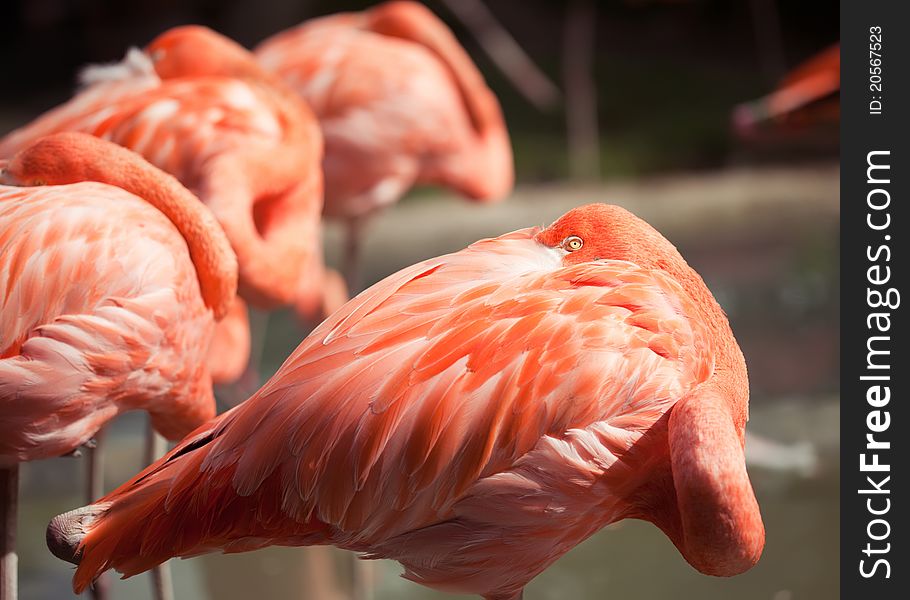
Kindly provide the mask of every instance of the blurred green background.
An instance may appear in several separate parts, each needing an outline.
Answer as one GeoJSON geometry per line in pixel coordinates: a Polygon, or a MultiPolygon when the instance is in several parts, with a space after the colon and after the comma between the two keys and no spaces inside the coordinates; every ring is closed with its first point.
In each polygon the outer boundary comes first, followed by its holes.
{"type": "MultiPolygon", "coordinates": [[[[609,527],[572,551],[530,584],[526,599],[599,598],[675,598],[769,600],[827,599],[838,597],[838,352],[838,248],[839,202],[837,124],[809,120],[799,127],[769,125],[761,136],[738,136],[730,124],[734,105],[768,94],[787,70],[838,39],[837,3],[814,1],[627,0],[559,3],[540,0],[487,0],[483,3],[560,93],[550,106],[537,107],[518,91],[490,60],[477,33],[452,14],[449,1],[426,3],[451,26],[500,97],[513,140],[518,178],[516,193],[504,204],[481,208],[434,189],[419,189],[380,217],[369,232],[365,250],[367,279],[370,283],[421,259],[459,249],[479,238],[530,225],[548,223],[573,206],[595,201],[622,204],[661,230],[704,277],[728,313],[751,370],[751,431],[784,446],[769,453],[776,468],[750,466],[769,538],[761,563],[747,574],[726,580],[703,576],[691,569],[657,528],[641,522],[625,522],[609,527]],[[594,104],[580,142],[567,133],[567,107],[575,105],[566,74],[578,61],[566,61],[567,45],[566,24],[572,10],[586,10],[594,42],[582,59],[594,104]]],[[[250,46],[272,33],[319,14],[365,8],[370,2],[331,2],[327,0],[136,0],[16,0],[6,3],[0,26],[0,49],[7,60],[0,104],[0,134],[8,131],[69,97],[80,64],[118,60],[129,45],[142,45],[167,27],[190,22],[206,24],[250,46]]],[[[341,551],[276,548],[248,554],[173,561],[178,599],[302,598],[332,600],[351,597],[351,563],[341,551]]],[[[20,595],[24,599],[68,598],[71,569],[44,548],[44,527],[49,517],[82,504],[84,460],[60,459],[24,464],[20,530],[20,595]]],[[[141,468],[143,416],[127,415],[112,426],[106,477],[109,490],[141,468]]],[[[266,330],[258,372],[268,377],[308,332],[284,312],[254,318],[266,330]]],[[[448,598],[399,578],[399,565],[380,561],[372,588],[376,599],[448,598]]],[[[149,578],[142,576],[112,585],[113,598],[150,598],[149,578]]],[[[328,261],[339,264],[341,232],[330,226],[326,236],[328,261]]],[[[244,390],[222,389],[218,396],[227,402],[244,390]]]]}

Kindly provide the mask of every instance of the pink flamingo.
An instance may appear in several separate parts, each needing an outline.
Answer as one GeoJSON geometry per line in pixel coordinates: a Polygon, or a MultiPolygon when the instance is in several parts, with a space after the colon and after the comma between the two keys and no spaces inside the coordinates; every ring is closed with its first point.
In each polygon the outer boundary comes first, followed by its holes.
{"type": "Polygon", "coordinates": [[[437,589],[478,594],[490,600],[520,599],[524,585],[564,553],[606,525],[624,518],[647,519],[662,529],[696,570],[725,577],[746,571],[758,560],[765,540],[761,517],[745,468],[743,448],[748,399],[746,365],[725,316],[700,277],[656,230],[618,206],[590,205],[570,211],[548,227],[522,229],[404,269],[361,293],[311,333],[270,380],[251,399],[196,430],[163,458],[101,500],[55,518],[48,527],[49,546],[57,556],[78,563],[73,586],[78,593],[107,568],[133,576],[169,558],[216,550],[240,552],[272,545],[332,544],[373,557],[401,561],[407,578],[437,589]]]}
{"type": "Polygon", "coordinates": [[[383,207],[396,203],[414,184],[428,183],[446,186],[474,200],[490,202],[507,196],[513,184],[512,152],[498,101],[452,33],[432,12],[417,2],[388,2],[361,13],[343,13],[315,19],[271,37],[254,50],[262,65],[277,74],[309,104],[318,117],[325,139],[325,216],[345,220],[347,231],[345,274],[350,288],[356,290],[359,278],[360,237],[367,220],[383,207]]]}
{"type": "MultiPolygon", "coordinates": [[[[43,135],[59,131],[81,131],[108,139],[142,154],[148,161],[177,177],[212,210],[225,231],[239,260],[241,296],[262,309],[294,303],[305,319],[317,322],[347,299],[339,277],[324,269],[321,244],[322,178],[321,170],[322,140],[317,121],[307,106],[271,75],[261,69],[248,51],[227,38],[200,26],[177,27],[159,36],[142,52],[132,49],[123,62],[114,66],[89,68],[83,78],[89,83],[73,99],[0,140],[0,156],[10,156],[43,135]]],[[[246,356],[238,357],[240,347],[228,347],[214,345],[212,361],[221,382],[237,378],[246,362],[246,356]]],[[[221,325],[240,332],[246,316],[239,308],[221,325]]]]}
{"type": "MultiPolygon", "coordinates": [[[[237,291],[237,262],[225,235],[211,213],[180,183],[124,148],[84,134],[64,133],[43,138],[4,163],[0,179],[0,476],[3,496],[15,506],[18,462],[69,454],[88,441],[103,425],[124,411],[145,410],[150,414],[152,427],[170,439],[179,439],[216,414],[206,354],[217,320],[225,315],[237,291]]],[[[3,581],[15,577],[14,548],[4,546],[3,581]]],[[[4,515],[6,544],[15,540],[15,513],[4,515]]]]}

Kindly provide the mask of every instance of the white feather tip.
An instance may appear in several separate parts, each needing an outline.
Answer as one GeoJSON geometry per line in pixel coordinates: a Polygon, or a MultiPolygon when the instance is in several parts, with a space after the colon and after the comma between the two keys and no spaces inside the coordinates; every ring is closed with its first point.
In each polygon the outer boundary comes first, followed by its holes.
{"type": "Polygon", "coordinates": [[[135,47],[130,47],[122,61],[115,63],[88,65],[83,68],[79,75],[79,85],[84,88],[102,83],[128,80],[134,78],[157,77],[153,63],[146,53],[135,47]]]}

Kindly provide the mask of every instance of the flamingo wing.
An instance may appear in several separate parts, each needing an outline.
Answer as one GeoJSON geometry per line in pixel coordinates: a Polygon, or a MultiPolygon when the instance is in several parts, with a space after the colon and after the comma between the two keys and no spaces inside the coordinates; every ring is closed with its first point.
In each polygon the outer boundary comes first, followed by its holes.
{"type": "Polygon", "coordinates": [[[355,218],[397,201],[415,182],[445,185],[474,200],[493,201],[503,198],[513,185],[512,152],[499,104],[474,64],[448,28],[430,10],[416,2],[388,2],[361,13],[346,13],[315,19],[271,37],[255,49],[256,59],[308,102],[319,119],[325,139],[326,216],[355,218]]]}
{"type": "MultiPolygon", "coordinates": [[[[442,521],[476,481],[509,469],[546,436],[564,437],[570,431],[604,421],[612,427],[641,433],[689,389],[707,377],[713,365],[711,337],[690,317],[695,310],[677,284],[667,276],[620,261],[602,261],[563,269],[555,256],[531,238],[535,230],[524,230],[404,269],[354,299],[311,334],[256,396],[226,415],[211,430],[203,461],[194,460],[194,478],[207,471],[229,473],[234,491],[243,497],[256,495],[271,477],[282,481],[281,511],[301,523],[313,517],[365,539],[442,521]]],[[[175,484],[170,496],[191,493],[189,478],[175,484]]]]}
{"type": "Polygon", "coordinates": [[[103,570],[112,567],[130,576],[175,556],[188,556],[212,550],[246,551],[274,544],[297,545],[328,543],[402,561],[409,577],[438,588],[486,591],[519,587],[579,541],[626,513],[623,497],[649,478],[649,468],[630,474],[619,459],[673,404],[711,375],[715,343],[694,302],[670,275],[623,261],[598,261],[563,267],[560,253],[536,242],[533,228],[477,243],[460,252],[423,262],[396,273],[356,297],[311,333],[265,386],[249,400],[198,429],[166,456],[78,515],[92,514],[92,524],[81,532],[75,589],[82,590],[103,570]]]}
{"type": "Polygon", "coordinates": [[[299,292],[302,303],[319,304],[316,292],[322,286],[323,272],[319,217],[322,209],[322,171],[317,167],[322,154],[322,141],[317,122],[301,101],[263,82],[215,76],[158,80],[137,89],[131,79],[98,82],[69,102],[0,140],[0,156],[12,154],[52,131],[80,131],[113,141],[138,153],[194,191],[218,219],[239,259],[240,293],[257,306],[266,307],[291,303],[299,292]],[[303,276],[316,283],[315,289],[304,289],[303,276]]]}
{"type": "Polygon", "coordinates": [[[368,147],[376,151],[391,148],[400,153],[449,153],[465,145],[472,134],[472,126],[458,89],[444,65],[426,48],[403,40],[340,25],[313,27],[319,23],[308,23],[267,41],[255,51],[262,66],[277,74],[311,106],[319,118],[327,139],[333,138],[368,147]],[[389,70],[388,64],[396,64],[396,70],[389,70]],[[354,131],[360,128],[360,136],[354,138],[354,131]]]}

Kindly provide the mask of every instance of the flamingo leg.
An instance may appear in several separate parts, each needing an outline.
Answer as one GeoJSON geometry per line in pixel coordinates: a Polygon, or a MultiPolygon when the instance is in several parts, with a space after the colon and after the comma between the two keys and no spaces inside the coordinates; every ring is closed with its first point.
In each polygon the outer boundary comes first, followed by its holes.
{"type": "Polygon", "coordinates": [[[84,446],[88,449],[89,456],[86,495],[87,501],[90,503],[104,495],[104,469],[103,450],[105,431],[102,427],[95,434],[93,439],[84,446]]]}
{"type": "Polygon", "coordinates": [[[333,557],[333,549],[327,546],[312,546],[303,549],[302,555],[307,567],[301,571],[301,584],[311,591],[310,597],[322,600],[345,600],[351,597],[341,588],[333,557]]]}
{"type": "MultiPolygon", "coordinates": [[[[155,567],[151,570],[152,586],[152,595],[155,600],[174,600],[172,575],[169,563],[166,562],[155,567]]],[[[145,464],[150,464],[167,451],[166,440],[154,430],[149,419],[146,433],[145,464]]]]}
{"type": "Polygon", "coordinates": [[[0,600],[15,600],[17,596],[17,566],[18,558],[15,550],[17,527],[17,509],[19,464],[13,464],[12,466],[0,468],[0,517],[2,521],[0,525],[0,549],[0,600]]]}
{"type": "MultiPolygon", "coordinates": [[[[89,504],[104,495],[104,468],[103,451],[105,432],[104,427],[95,433],[93,441],[85,446],[88,450],[88,471],[86,491],[87,500],[89,504]]],[[[95,581],[91,589],[91,595],[94,600],[105,600],[108,596],[110,582],[108,575],[104,574],[95,581]]]]}
{"type": "Polygon", "coordinates": [[[153,593],[153,597],[157,600],[174,600],[172,574],[169,562],[166,562],[156,567],[151,570],[153,593]]]}
{"type": "Polygon", "coordinates": [[[352,596],[353,600],[374,600],[375,577],[376,575],[375,568],[375,563],[371,560],[362,560],[358,559],[356,554],[351,553],[350,556],[353,561],[353,589],[352,596]]]}
{"type": "Polygon", "coordinates": [[[346,236],[344,249],[343,274],[349,291],[352,296],[360,292],[363,284],[362,261],[362,238],[367,220],[363,217],[351,217],[346,222],[346,236]]]}
{"type": "Polygon", "coordinates": [[[262,386],[261,367],[266,338],[271,312],[251,307],[249,314],[251,344],[250,357],[248,366],[240,381],[243,385],[242,392],[242,399],[246,399],[262,386]]]}
{"type": "Polygon", "coordinates": [[[523,589],[514,594],[500,594],[488,596],[485,596],[485,600],[523,600],[523,589]]]}

